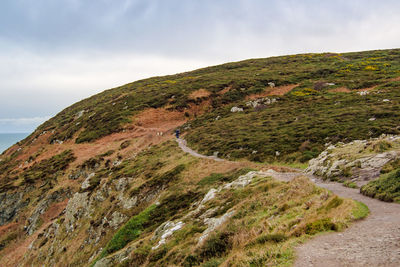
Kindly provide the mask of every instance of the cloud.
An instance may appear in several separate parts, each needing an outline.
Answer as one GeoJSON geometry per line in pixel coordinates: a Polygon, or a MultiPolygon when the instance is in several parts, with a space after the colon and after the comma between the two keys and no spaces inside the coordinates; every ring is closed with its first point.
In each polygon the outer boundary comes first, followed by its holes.
{"type": "Polygon", "coordinates": [[[142,78],[176,73],[216,64],[245,59],[306,52],[341,52],[399,47],[400,42],[400,17],[397,13],[400,8],[400,0],[341,0],[331,1],[309,0],[201,0],[100,0],[96,1],[74,0],[3,0],[0,5],[0,116],[5,118],[55,115],[64,108],[90,95],[142,78]]]}
{"type": "Polygon", "coordinates": [[[8,124],[23,125],[29,125],[33,123],[42,123],[51,118],[48,116],[46,117],[41,117],[23,118],[0,118],[0,124],[4,123],[8,124]]]}
{"type": "Polygon", "coordinates": [[[44,116],[46,117],[42,117],[12,118],[0,118],[0,133],[16,133],[21,132],[23,133],[32,132],[36,127],[51,118],[49,117],[51,116],[44,116]]]}

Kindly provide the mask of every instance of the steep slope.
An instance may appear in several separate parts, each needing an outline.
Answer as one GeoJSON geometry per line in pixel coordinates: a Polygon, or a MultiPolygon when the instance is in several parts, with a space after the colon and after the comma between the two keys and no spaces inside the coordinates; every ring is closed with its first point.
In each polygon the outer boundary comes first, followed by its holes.
{"type": "Polygon", "coordinates": [[[296,244],[319,232],[344,229],[355,219],[354,213],[361,207],[351,200],[342,198],[315,186],[305,178],[297,178],[287,183],[271,179],[271,168],[280,172],[289,171],[284,167],[275,167],[281,164],[303,164],[315,157],[330,144],[374,137],[384,134],[399,134],[400,96],[400,49],[341,54],[311,54],[247,60],[170,76],[150,78],[112,89],[76,103],[42,125],[31,135],[2,154],[0,159],[0,264],[7,266],[23,265],[73,266],[154,265],[215,266],[220,264],[255,265],[283,265],[294,261],[293,249],[296,244]],[[190,147],[210,157],[197,158],[184,153],[172,139],[176,128],[182,131],[190,147]],[[215,161],[217,156],[226,160],[215,161]]]}

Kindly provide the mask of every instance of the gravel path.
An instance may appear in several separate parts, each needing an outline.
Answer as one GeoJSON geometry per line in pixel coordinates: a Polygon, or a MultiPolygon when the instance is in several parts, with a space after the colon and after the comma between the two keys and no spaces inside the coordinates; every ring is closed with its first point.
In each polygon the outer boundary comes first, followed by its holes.
{"type": "MultiPolygon", "coordinates": [[[[400,205],[395,203],[387,203],[361,195],[358,189],[345,188],[342,184],[330,182],[324,182],[314,177],[309,177],[317,186],[325,188],[342,197],[349,198],[362,202],[368,206],[371,212],[368,217],[358,222],[353,224],[343,232],[335,232],[318,236],[299,246],[296,250],[297,257],[294,266],[299,267],[333,267],[339,266],[354,267],[363,266],[374,267],[381,266],[400,267],[400,205]]],[[[222,161],[222,159],[202,155],[187,147],[185,140],[181,139],[177,139],[178,144],[182,150],[196,157],[213,159],[218,161],[222,161]]],[[[305,175],[299,172],[289,172],[285,173],[275,172],[272,176],[276,179],[283,181],[288,181],[299,175],[305,175]]]]}
{"type": "MultiPolygon", "coordinates": [[[[358,222],[353,224],[343,232],[335,232],[318,236],[299,246],[296,250],[297,257],[294,266],[297,267],[330,267],[343,266],[350,267],[367,266],[371,267],[384,266],[400,267],[400,205],[395,203],[388,203],[373,199],[360,194],[358,189],[345,188],[342,184],[330,182],[324,182],[314,177],[309,178],[319,187],[325,188],[342,197],[349,198],[362,202],[368,206],[371,212],[368,217],[358,222]]],[[[278,172],[271,175],[276,179],[283,181],[288,181],[301,174],[298,172],[280,173],[278,172]]]]}
{"type": "Polygon", "coordinates": [[[217,161],[224,161],[224,160],[219,158],[215,156],[207,156],[200,154],[188,147],[187,148],[187,143],[184,139],[178,138],[176,140],[179,146],[184,152],[188,153],[193,156],[195,157],[202,158],[211,159],[217,161]]]}
{"type": "Polygon", "coordinates": [[[358,189],[351,189],[336,183],[324,183],[317,180],[316,184],[321,187],[325,188],[342,197],[351,198],[362,202],[368,206],[371,212],[369,216],[363,220],[354,224],[343,232],[326,234],[314,238],[298,247],[297,252],[297,259],[294,266],[302,267],[317,266],[324,266],[328,267],[333,266],[391,266],[396,267],[400,266],[400,205],[395,203],[387,203],[361,195],[358,189]]]}

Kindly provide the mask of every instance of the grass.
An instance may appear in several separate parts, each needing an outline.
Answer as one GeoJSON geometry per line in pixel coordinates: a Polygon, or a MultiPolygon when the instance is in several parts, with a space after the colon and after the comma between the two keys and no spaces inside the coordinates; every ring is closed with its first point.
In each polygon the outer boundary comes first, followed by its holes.
{"type": "Polygon", "coordinates": [[[352,212],[352,213],[354,220],[359,220],[364,218],[368,216],[370,212],[368,206],[361,202],[357,201],[355,201],[356,205],[355,209],[352,212]]]}
{"type": "MultiPolygon", "coordinates": [[[[202,153],[211,155],[218,150],[221,157],[238,159],[245,158],[253,161],[266,162],[297,162],[304,163],[315,157],[324,149],[326,143],[348,142],[376,137],[382,134],[400,134],[397,127],[400,114],[400,83],[379,93],[373,93],[362,97],[355,93],[340,94],[336,93],[319,93],[319,95],[300,98],[289,96],[281,97],[278,102],[261,111],[246,107],[243,113],[230,113],[229,107],[216,110],[198,117],[193,121],[189,122],[190,126],[186,138],[190,146],[202,153]],[[387,105],[381,100],[386,98],[393,100],[387,105]],[[215,120],[216,116],[220,116],[220,120],[215,120]],[[373,117],[377,120],[369,121],[373,117]]],[[[388,144],[381,144],[375,149],[386,149],[388,144]]]]}
{"type": "Polygon", "coordinates": [[[345,181],[343,184],[343,186],[355,189],[356,188],[358,188],[357,184],[353,182],[349,181],[345,181]]]}
{"type": "Polygon", "coordinates": [[[395,202],[400,203],[400,168],[399,168],[389,173],[383,175],[376,180],[372,181],[365,185],[361,187],[360,192],[365,195],[385,201],[390,202],[395,202]]]}
{"type": "Polygon", "coordinates": [[[28,184],[43,180],[54,180],[60,172],[66,170],[70,163],[76,159],[74,156],[72,151],[68,150],[59,154],[48,159],[42,161],[34,165],[21,174],[21,178],[28,184]]]}
{"type": "Polygon", "coordinates": [[[138,238],[140,234],[144,231],[145,227],[144,226],[149,220],[151,212],[156,209],[156,205],[151,205],[146,209],[139,214],[131,218],[124,226],[120,228],[107,244],[97,259],[93,262],[92,266],[94,266],[97,261],[112,253],[121,249],[127,245],[130,242],[138,238]]]}
{"type": "MultiPolygon", "coordinates": [[[[198,237],[205,228],[193,226],[194,219],[190,218],[183,228],[174,234],[160,251],[153,252],[157,257],[149,255],[147,259],[152,263],[147,266],[161,265],[192,266],[217,266],[221,265],[244,266],[285,266],[294,260],[293,247],[307,237],[323,232],[341,230],[352,220],[354,207],[353,202],[330,194],[327,190],[318,188],[304,178],[298,178],[288,183],[278,182],[270,178],[258,178],[246,188],[222,191],[211,201],[206,204],[205,210],[219,207],[223,212],[216,211],[213,216],[218,217],[231,210],[236,210],[235,214],[229,221],[208,237],[200,247],[196,246],[198,237]]],[[[201,181],[206,185],[208,181],[220,181],[226,174],[214,174],[201,181]]],[[[143,240],[138,250],[153,245],[147,239],[143,240]]],[[[133,258],[126,264],[135,266],[140,263],[133,258]]],[[[142,263],[147,261],[139,258],[142,263]]],[[[201,220],[195,222],[201,224],[201,220]]]]}
{"type": "MultiPolygon", "coordinates": [[[[238,104],[248,95],[263,92],[268,86],[268,82],[273,82],[278,86],[292,84],[300,84],[287,98],[301,100],[318,97],[331,88],[346,87],[352,90],[364,88],[382,84],[391,78],[398,76],[400,65],[400,49],[371,51],[353,53],[347,53],[340,56],[328,54],[308,54],[276,57],[263,59],[254,59],[220,65],[180,74],[161,77],[156,77],[138,81],[108,90],[77,103],[61,112],[45,123],[31,136],[25,140],[31,140],[44,131],[55,131],[48,141],[74,139],[77,143],[90,142],[115,132],[123,130],[125,124],[131,121],[132,116],[147,108],[155,108],[166,107],[170,109],[183,111],[191,105],[196,105],[206,99],[211,99],[212,109],[217,109],[223,105],[238,104]],[[209,92],[210,96],[199,99],[191,99],[190,95],[195,91],[201,89],[209,92]],[[323,86],[324,82],[328,82],[336,84],[328,88],[323,86]],[[217,94],[226,88],[231,88],[226,93],[217,94]]],[[[290,101],[292,105],[297,105],[296,101],[290,101]]],[[[390,84],[398,86],[395,81],[390,84]]]]}
{"type": "MultiPolygon", "coordinates": [[[[338,231],[344,228],[353,220],[367,216],[369,210],[364,204],[337,197],[326,190],[316,187],[306,179],[298,178],[284,184],[269,178],[257,178],[245,188],[222,190],[193,217],[184,219],[196,206],[209,189],[218,187],[249,171],[248,166],[263,166],[264,161],[297,168],[304,168],[308,160],[314,158],[330,143],[344,142],[387,134],[399,134],[398,121],[400,114],[400,82],[393,79],[400,75],[400,49],[341,54],[308,54],[248,60],[220,65],[180,74],[142,80],[109,90],[79,102],[64,110],[42,125],[30,136],[17,145],[21,147],[10,155],[3,155],[0,164],[0,188],[2,192],[19,189],[16,182],[30,186],[23,200],[30,203],[20,218],[29,217],[31,209],[45,197],[53,185],[68,189],[72,194],[79,191],[81,179],[71,180],[65,175],[65,171],[96,171],[90,182],[90,216],[77,217],[74,233],[67,232],[62,213],[57,220],[60,224],[55,237],[40,236],[34,245],[44,245],[26,256],[29,265],[40,265],[61,262],[75,266],[86,265],[91,255],[104,248],[97,260],[118,252],[131,243],[137,247],[126,261],[126,266],[138,266],[144,264],[150,266],[219,266],[284,266],[293,261],[295,244],[323,231],[338,231]],[[188,123],[180,127],[191,147],[207,155],[219,151],[220,156],[229,159],[249,159],[236,162],[213,162],[186,156],[173,141],[145,148],[139,152],[129,150],[141,144],[141,139],[118,143],[114,150],[90,159],[73,170],[69,170],[75,158],[71,151],[67,151],[24,170],[16,168],[23,162],[17,160],[21,154],[30,151],[32,141],[46,131],[50,142],[70,140],[62,145],[74,147],[73,143],[90,143],[112,133],[124,131],[140,112],[152,108],[177,111],[189,118],[188,123]],[[275,96],[277,102],[255,110],[245,104],[250,96],[267,92],[269,82],[274,82],[276,86],[297,85],[292,91],[282,96],[275,96]],[[168,238],[166,244],[152,251],[157,241],[151,240],[155,228],[165,221],[184,221],[184,227],[168,238]],[[217,218],[232,210],[235,214],[203,243],[198,245],[198,238],[208,228],[201,215],[207,210],[211,218],[217,218]],[[103,224],[103,218],[109,219],[116,210],[130,218],[118,231],[103,224]],[[130,209],[125,209],[121,199],[137,198],[138,204],[130,209]],[[66,247],[62,252],[49,255],[50,244],[58,243],[66,247]],[[189,95],[201,89],[208,95],[192,100],[189,95]],[[376,86],[368,95],[360,96],[356,90],[376,86]],[[230,109],[235,106],[243,108],[243,112],[231,113],[230,109]],[[331,92],[342,87],[348,88],[349,93],[331,92]],[[124,179],[130,183],[123,189],[117,189],[124,179]],[[120,165],[111,167],[111,160],[122,161],[120,165]],[[195,112],[203,107],[206,113],[195,112]]],[[[375,197],[397,200],[397,178],[390,176],[397,167],[388,164],[383,170],[389,174],[368,187],[375,197]]],[[[34,159],[40,153],[49,153],[59,145],[47,145],[29,155],[34,159]]],[[[386,151],[393,148],[390,143],[383,142],[371,147],[371,151],[386,151]]],[[[90,152],[98,144],[84,144],[90,152]]]]}

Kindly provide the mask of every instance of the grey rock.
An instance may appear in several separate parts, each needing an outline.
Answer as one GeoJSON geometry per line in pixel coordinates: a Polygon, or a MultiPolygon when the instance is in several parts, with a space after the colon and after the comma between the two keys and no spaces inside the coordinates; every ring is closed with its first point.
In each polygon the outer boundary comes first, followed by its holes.
{"type": "Polygon", "coordinates": [[[22,192],[18,192],[14,193],[1,193],[0,196],[0,226],[10,222],[18,215],[19,211],[23,208],[28,204],[27,202],[23,202],[22,200],[24,193],[22,192]]]}

